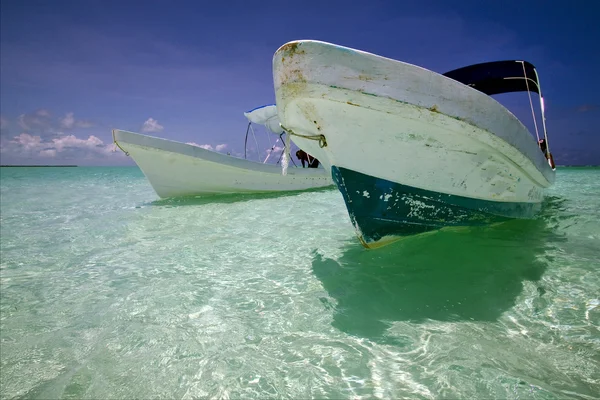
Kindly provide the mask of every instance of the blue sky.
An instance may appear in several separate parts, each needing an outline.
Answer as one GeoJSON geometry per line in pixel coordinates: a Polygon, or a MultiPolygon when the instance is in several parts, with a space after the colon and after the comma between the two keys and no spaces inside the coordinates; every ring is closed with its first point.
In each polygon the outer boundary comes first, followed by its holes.
{"type": "MultiPolygon", "coordinates": [[[[242,155],[246,122],[243,112],[274,101],[271,61],[275,50],[290,39],[316,39],[352,47],[415,64],[440,72],[474,63],[506,59],[526,59],[538,68],[545,99],[550,145],[558,164],[600,164],[600,103],[596,94],[600,92],[600,54],[596,49],[600,31],[595,17],[600,9],[593,1],[550,2],[536,1],[370,1],[366,2],[330,1],[144,1],[89,0],[65,1],[2,0],[0,12],[0,156],[2,164],[27,163],[97,165],[130,165],[132,160],[112,148],[111,128],[119,128],[216,148],[242,155]]],[[[531,116],[526,93],[498,97],[530,127],[531,116]]],[[[261,136],[263,153],[270,144],[261,136]]]]}

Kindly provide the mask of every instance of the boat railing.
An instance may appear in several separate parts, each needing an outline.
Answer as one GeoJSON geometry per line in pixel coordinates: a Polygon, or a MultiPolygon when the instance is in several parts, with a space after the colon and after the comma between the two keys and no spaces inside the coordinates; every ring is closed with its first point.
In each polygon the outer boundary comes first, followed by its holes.
{"type": "MultiPolygon", "coordinates": [[[[278,165],[281,161],[286,149],[286,142],[283,137],[285,132],[279,134],[279,138],[274,142],[272,142],[270,133],[266,131],[267,138],[269,142],[269,146],[268,153],[264,160],[261,161],[260,156],[258,141],[256,137],[256,133],[252,122],[249,122],[247,128],[245,137],[244,152],[244,159],[247,159],[247,155],[248,145],[247,145],[249,133],[252,133],[252,136],[256,145],[258,162],[265,163],[267,162],[274,150],[278,142],[282,142],[283,148],[276,163],[278,165]]],[[[293,159],[290,157],[291,162],[297,167],[293,159]]]]}
{"type": "Polygon", "coordinates": [[[490,96],[503,93],[527,91],[538,145],[543,152],[551,168],[555,169],[553,157],[550,150],[546,122],[544,100],[537,71],[533,64],[522,60],[509,60],[507,61],[496,61],[476,64],[452,70],[445,73],[443,75],[482,92],[490,96]],[[540,136],[536,115],[531,94],[532,91],[537,92],[539,96],[543,134],[543,140],[540,136]]]}
{"type": "Polygon", "coordinates": [[[550,150],[546,125],[544,102],[539,77],[535,68],[533,68],[535,75],[535,80],[528,78],[524,61],[519,61],[522,65],[531,111],[538,144],[544,153],[552,169],[555,169],[553,157],[550,150]],[[530,82],[535,85],[539,96],[543,134],[543,142],[540,138],[535,111],[531,95],[531,91],[529,85],[530,82]],[[542,142],[544,146],[542,149],[542,142]]]}
{"type": "MultiPolygon", "coordinates": [[[[534,67],[534,72],[536,76],[539,98],[540,101],[541,117],[543,127],[546,150],[545,153],[550,165],[554,171],[555,165],[552,154],[550,150],[547,131],[546,126],[545,109],[543,96],[539,79],[539,76],[536,69],[534,67]]],[[[533,111],[533,105],[530,97],[530,104],[533,111]]],[[[527,83],[527,76],[524,67],[524,72],[527,83]]],[[[536,127],[536,134],[537,132],[537,125],[536,127]]],[[[529,96],[530,96],[529,90],[528,92],[529,96]]],[[[538,142],[539,144],[539,137],[538,142]]],[[[535,122],[535,116],[534,119],[535,122]]]]}

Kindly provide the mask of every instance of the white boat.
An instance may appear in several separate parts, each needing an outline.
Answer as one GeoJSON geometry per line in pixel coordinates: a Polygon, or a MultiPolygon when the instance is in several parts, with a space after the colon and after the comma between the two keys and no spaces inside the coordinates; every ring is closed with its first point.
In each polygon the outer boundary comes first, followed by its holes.
{"type": "Polygon", "coordinates": [[[450,226],[480,225],[513,218],[531,218],[540,208],[544,189],[553,184],[555,177],[554,164],[549,150],[541,91],[536,70],[530,63],[523,61],[508,61],[479,64],[441,74],[413,65],[357,50],[322,42],[305,40],[286,43],[274,53],[273,66],[276,103],[282,128],[291,135],[296,145],[319,160],[332,171],[333,179],[343,196],[352,222],[363,245],[369,248],[381,246],[404,236],[450,226]],[[543,131],[538,141],[518,119],[491,96],[495,94],[516,91],[539,93],[543,131]],[[539,142],[546,144],[542,151],[539,142]]]}
{"type": "MultiPolygon", "coordinates": [[[[281,165],[266,163],[267,159],[262,162],[252,161],[205,149],[198,146],[121,130],[113,130],[113,140],[118,147],[133,159],[143,172],[160,198],[187,196],[241,193],[267,193],[304,190],[332,186],[333,184],[329,171],[322,168],[302,168],[288,167],[284,175],[281,165]]],[[[260,107],[245,114],[250,121],[262,124],[276,134],[280,129],[278,120],[273,115],[274,106],[260,107]]]]}

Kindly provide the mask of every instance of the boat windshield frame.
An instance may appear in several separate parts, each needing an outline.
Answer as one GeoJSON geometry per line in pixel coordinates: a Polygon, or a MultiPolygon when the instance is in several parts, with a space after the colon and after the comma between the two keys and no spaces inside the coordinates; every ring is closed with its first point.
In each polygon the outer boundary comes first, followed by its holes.
{"type": "Polygon", "coordinates": [[[550,150],[546,126],[545,107],[538,73],[535,67],[532,63],[521,60],[509,60],[507,61],[496,61],[476,64],[452,70],[442,74],[447,77],[490,96],[498,94],[517,92],[527,92],[528,94],[538,144],[541,148],[542,142],[538,129],[535,113],[531,96],[531,92],[537,93],[539,97],[543,134],[543,142],[545,142],[545,155],[549,163],[553,170],[555,169],[554,161],[550,150]]]}

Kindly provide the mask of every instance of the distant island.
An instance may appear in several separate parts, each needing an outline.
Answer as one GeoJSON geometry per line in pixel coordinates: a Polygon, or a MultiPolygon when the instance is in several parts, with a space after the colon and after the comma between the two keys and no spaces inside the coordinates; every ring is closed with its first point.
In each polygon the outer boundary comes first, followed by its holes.
{"type": "Polygon", "coordinates": [[[79,167],[76,165],[0,165],[0,167],[79,167]]]}

